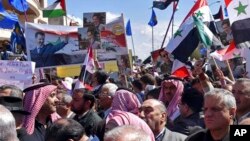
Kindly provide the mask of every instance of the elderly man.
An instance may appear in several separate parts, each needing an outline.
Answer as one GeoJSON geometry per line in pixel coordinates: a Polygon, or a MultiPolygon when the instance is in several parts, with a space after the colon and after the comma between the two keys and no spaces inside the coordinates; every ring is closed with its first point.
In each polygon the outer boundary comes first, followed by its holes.
{"type": "Polygon", "coordinates": [[[164,140],[173,141],[184,141],[186,137],[185,135],[168,130],[165,126],[167,122],[167,117],[166,108],[164,104],[161,101],[153,99],[149,99],[149,100],[144,101],[140,109],[140,113],[139,115],[142,119],[146,121],[146,122],[154,133],[155,139],[157,141],[166,141],[164,140]]]}
{"type": "Polygon", "coordinates": [[[235,119],[236,124],[240,123],[243,120],[250,117],[250,84],[250,79],[245,78],[241,78],[241,79],[236,80],[235,85],[234,83],[232,92],[233,93],[236,100],[237,107],[236,116],[236,121],[235,119]]]}
{"type": "Polygon", "coordinates": [[[21,89],[16,86],[12,85],[2,85],[0,88],[0,96],[10,96],[17,97],[23,99],[23,93],[21,89]]]}
{"type": "Polygon", "coordinates": [[[137,127],[129,125],[125,125],[123,126],[117,127],[109,131],[105,134],[104,141],[151,141],[150,137],[146,132],[142,130],[137,127]]]}
{"type": "Polygon", "coordinates": [[[102,118],[106,118],[109,113],[111,109],[111,105],[113,100],[113,96],[114,96],[117,89],[118,89],[117,85],[116,85],[112,83],[107,83],[102,86],[101,92],[99,96],[99,108],[104,111],[99,114],[102,118]]]}
{"type": "Polygon", "coordinates": [[[205,92],[204,101],[204,113],[205,119],[204,117],[205,124],[207,129],[197,132],[188,137],[186,141],[229,141],[229,137],[230,127],[233,123],[233,120],[236,114],[236,102],[234,97],[232,93],[226,90],[222,89],[215,88],[215,89],[206,93],[205,92]]]}
{"type": "Polygon", "coordinates": [[[72,96],[68,94],[67,93],[66,91],[62,90],[58,90],[57,93],[57,97],[59,101],[57,105],[57,113],[63,118],[72,118],[70,119],[74,118],[75,114],[71,109],[72,96]]]}
{"type": "Polygon", "coordinates": [[[0,116],[1,114],[0,119],[0,140],[3,141],[20,141],[17,138],[16,128],[15,121],[15,120],[13,116],[8,109],[7,110],[4,106],[0,105],[0,116]]]}

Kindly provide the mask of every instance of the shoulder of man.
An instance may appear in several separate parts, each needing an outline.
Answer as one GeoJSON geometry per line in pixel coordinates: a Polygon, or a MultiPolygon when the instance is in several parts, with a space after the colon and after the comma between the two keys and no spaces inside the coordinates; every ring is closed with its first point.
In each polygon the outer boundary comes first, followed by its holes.
{"type": "Polygon", "coordinates": [[[186,135],[176,132],[170,131],[170,130],[166,128],[165,134],[163,138],[163,141],[165,140],[176,141],[183,141],[188,137],[186,135]]]}
{"type": "Polygon", "coordinates": [[[187,137],[185,141],[203,141],[205,138],[207,134],[208,130],[206,129],[202,129],[204,130],[201,130],[192,134],[187,137]]]}

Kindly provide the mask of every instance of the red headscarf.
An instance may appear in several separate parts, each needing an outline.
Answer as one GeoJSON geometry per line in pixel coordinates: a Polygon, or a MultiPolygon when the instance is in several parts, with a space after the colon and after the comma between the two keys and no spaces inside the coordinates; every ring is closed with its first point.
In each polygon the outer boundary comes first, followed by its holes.
{"type": "Polygon", "coordinates": [[[112,112],[111,110],[111,114],[110,112],[106,120],[106,124],[107,123],[111,120],[113,120],[119,125],[117,126],[127,125],[131,125],[139,128],[143,130],[149,135],[150,135],[151,139],[151,141],[155,141],[154,135],[152,131],[145,121],[141,119],[137,116],[131,113],[118,110],[113,110],[112,112]]]}
{"type": "Polygon", "coordinates": [[[111,107],[111,110],[119,110],[129,112],[136,114],[140,113],[139,112],[139,107],[141,106],[140,102],[135,94],[132,93],[126,90],[119,90],[115,93],[111,107]]]}
{"type": "MultiPolygon", "coordinates": [[[[35,119],[39,112],[46,100],[53,91],[56,90],[57,87],[53,85],[46,85],[46,86],[31,90],[26,93],[24,99],[24,107],[25,111],[27,111],[31,113],[31,114],[25,117],[24,122],[24,126],[28,134],[32,134],[34,132],[35,120],[35,119]]],[[[57,113],[53,113],[52,115],[51,113],[51,120],[54,121],[60,118],[60,117],[57,113]]]]}
{"type": "Polygon", "coordinates": [[[158,99],[163,102],[165,103],[166,101],[166,97],[164,93],[164,84],[168,82],[172,83],[176,88],[176,91],[173,98],[172,99],[169,103],[168,107],[167,108],[167,113],[170,119],[174,120],[177,117],[174,114],[179,111],[178,107],[178,103],[180,99],[183,92],[184,86],[182,82],[183,81],[172,79],[168,80],[164,80],[161,85],[161,89],[160,94],[158,99]]]}

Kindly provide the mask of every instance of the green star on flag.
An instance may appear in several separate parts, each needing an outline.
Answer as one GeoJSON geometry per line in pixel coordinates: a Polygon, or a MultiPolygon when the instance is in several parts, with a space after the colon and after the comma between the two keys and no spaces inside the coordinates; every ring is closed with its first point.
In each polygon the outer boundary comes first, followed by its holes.
{"type": "Polygon", "coordinates": [[[178,36],[182,37],[181,32],[184,30],[177,30],[175,34],[174,33],[174,37],[175,39],[177,35],[178,36]]]}
{"type": "Polygon", "coordinates": [[[241,13],[243,13],[247,15],[246,11],[245,11],[247,6],[249,5],[242,5],[242,4],[239,0],[239,6],[234,8],[236,11],[237,9],[238,14],[237,12],[238,17],[241,13]]]}
{"type": "Polygon", "coordinates": [[[203,13],[200,12],[202,11],[198,11],[196,14],[195,12],[196,16],[196,17],[200,18],[198,17],[203,17],[203,13]]]}

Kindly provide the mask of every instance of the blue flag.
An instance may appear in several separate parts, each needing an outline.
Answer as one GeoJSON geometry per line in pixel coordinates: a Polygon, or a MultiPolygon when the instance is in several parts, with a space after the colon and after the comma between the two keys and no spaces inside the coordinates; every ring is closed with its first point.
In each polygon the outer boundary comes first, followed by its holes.
{"type": "Polygon", "coordinates": [[[24,12],[28,10],[29,6],[26,0],[9,0],[10,5],[11,5],[16,9],[21,12],[24,12]]]}
{"type": "Polygon", "coordinates": [[[20,54],[26,52],[25,49],[26,51],[26,46],[25,39],[22,28],[20,26],[18,22],[17,21],[11,34],[10,40],[11,42],[11,51],[17,54],[20,54]]]}
{"type": "Polygon", "coordinates": [[[157,25],[158,21],[157,23],[157,18],[155,13],[152,7],[152,13],[150,21],[149,20],[148,25],[150,25],[152,27],[156,25],[157,25]]]}
{"type": "Polygon", "coordinates": [[[228,12],[226,6],[224,9],[224,13],[225,17],[228,17],[228,12]]]}
{"type": "Polygon", "coordinates": [[[7,29],[13,29],[15,23],[18,22],[18,18],[15,14],[11,13],[8,13],[4,8],[2,4],[2,2],[0,2],[0,28],[7,29]]]}
{"type": "Polygon", "coordinates": [[[132,31],[130,21],[129,19],[126,26],[126,33],[128,36],[132,36],[132,31]]]}

